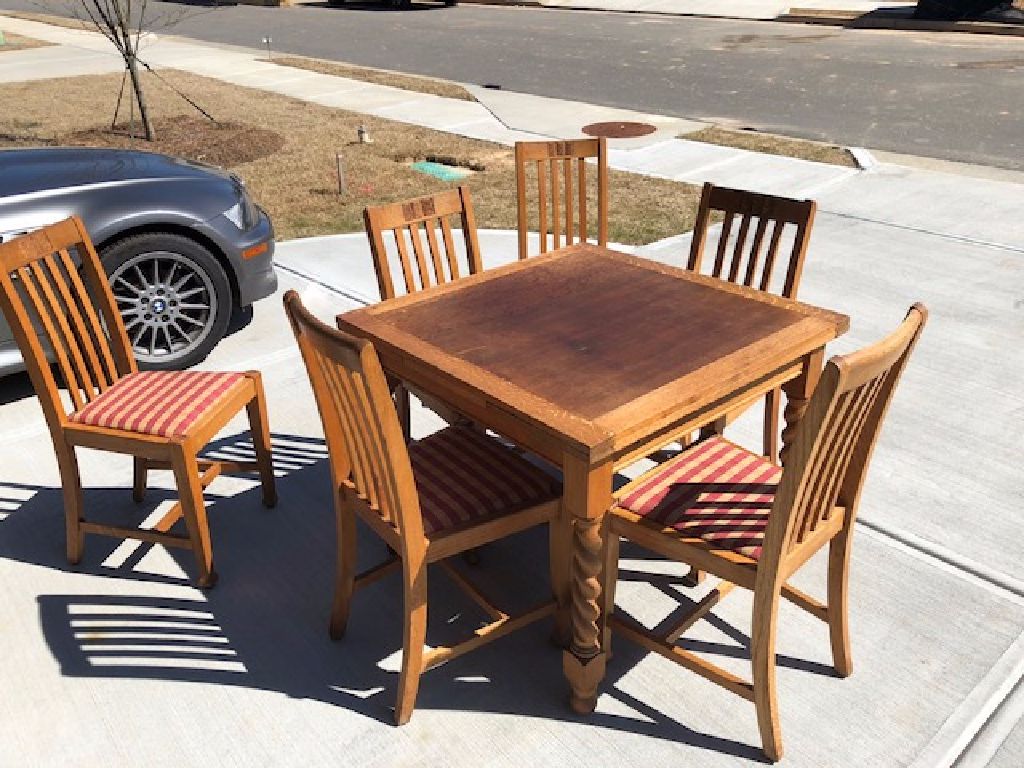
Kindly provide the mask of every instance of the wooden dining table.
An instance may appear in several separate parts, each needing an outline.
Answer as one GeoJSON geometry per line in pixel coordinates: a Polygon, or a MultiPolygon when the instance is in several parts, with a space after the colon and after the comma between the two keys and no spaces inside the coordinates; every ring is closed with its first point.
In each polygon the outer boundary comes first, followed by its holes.
{"type": "Polygon", "coordinates": [[[566,640],[563,668],[571,689],[570,704],[580,714],[593,711],[606,664],[602,646],[601,583],[604,516],[613,503],[613,473],[696,429],[721,418],[781,385],[787,397],[781,454],[783,462],[821,371],[825,345],[849,329],[847,316],[595,245],[579,244],[337,316],[340,329],[373,341],[387,372],[448,403],[461,413],[561,468],[567,533],[561,551],[551,552],[564,563],[565,583],[555,586],[561,631],[566,640]]]}

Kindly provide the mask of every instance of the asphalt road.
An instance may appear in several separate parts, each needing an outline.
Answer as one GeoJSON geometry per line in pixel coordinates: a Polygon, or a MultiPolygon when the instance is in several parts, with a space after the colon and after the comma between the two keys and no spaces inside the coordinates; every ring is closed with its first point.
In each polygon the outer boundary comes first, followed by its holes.
{"type": "MultiPolygon", "coordinates": [[[[370,5],[329,8],[315,4],[288,8],[241,6],[214,9],[153,2],[152,10],[187,15],[169,32],[209,41],[256,47],[269,35],[274,50],[483,84],[498,84],[504,89],[691,118],[714,120],[790,135],[896,152],[1024,170],[1024,39],[962,34],[854,30],[789,24],[593,12],[475,6],[449,8],[423,3],[406,12],[370,5]]],[[[39,5],[29,0],[0,0],[0,8],[39,11],[39,5]]]]}

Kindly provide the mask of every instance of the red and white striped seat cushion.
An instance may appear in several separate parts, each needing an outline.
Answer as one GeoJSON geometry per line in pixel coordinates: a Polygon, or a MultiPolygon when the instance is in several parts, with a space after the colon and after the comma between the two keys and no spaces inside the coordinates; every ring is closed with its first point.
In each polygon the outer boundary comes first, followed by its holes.
{"type": "Polygon", "coordinates": [[[557,481],[494,438],[468,427],[457,426],[446,428],[410,445],[409,452],[422,512],[424,531],[428,536],[478,520],[503,516],[555,498],[561,492],[557,481]]]}
{"type": "Polygon", "coordinates": [[[759,558],[773,500],[782,469],[763,458],[722,438],[712,437],[687,450],[620,490],[617,495],[617,505],[661,527],[673,528],[686,538],[699,538],[716,548],[734,551],[754,559],[759,558]]]}
{"type": "Polygon", "coordinates": [[[145,371],[127,375],[78,411],[69,416],[69,421],[81,424],[165,437],[184,437],[196,422],[217,405],[245,380],[245,374],[233,372],[177,371],[145,371]]]}

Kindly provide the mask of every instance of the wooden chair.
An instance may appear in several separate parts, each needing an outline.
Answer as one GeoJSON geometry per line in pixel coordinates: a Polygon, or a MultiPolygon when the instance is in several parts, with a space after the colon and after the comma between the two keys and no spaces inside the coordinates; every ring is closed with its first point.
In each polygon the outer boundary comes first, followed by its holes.
{"type": "Polygon", "coordinates": [[[412,715],[421,673],[554,612],[552,599],[519,616],[512,617],[489,602],[447,559],[453,556],[539,524],[550,523],[552,543],[551,577],[555,595],[568,595],[568,570],[564,557],[568,531],[562,523],[560,491],[555,480],[490,436],[466,426],[449,427],[407,446],[373,344],[323,325],[304,308],[297,294],[290,290],[283,301],[310,377],[328,447],[337,520],[338,570],[329,632],[335,640],[344,635],[354,589],[373,582],[391,570],[401,568],[404,591],[404,647],[395,714],[397,724],[404,724],[412,715]],[[424,652],[427,611],[427,564],[438,562],[491,618],[470,640],[424,652]],[[356,515],[387,544],[394,557],[356,576],[356,515]]]}
{"type": "MultiPolygon", "coordinates": [[[[701,271],[712,212],[723,213],[723,222],[710,275],[764,291],[771,291],[788,298],[796,298],[817,203],[810,200],[799,200],[716,186],[706,182],[703,188],[692,240],[688,264],[690,270],[701,271]],[[792,247],[787,256],[780,257],[782,238],[787,226],[794,230],[792,247]],[[780,287],[777,273],[783,269],[780,287]]],[[[779,426],[782,392],[777,388],[765,396],[764,453],[771,461],[778,462],[779,426]]],[[[719,428],[746,410],[746,406],[727,416],[719,428]]]]}
{"type": "Polygon", "coordinates": [[[550,232],[551,250],[570,245],[574,242],[586,242],[588,237],[588,221],[587,202],[589,186],[587,180],[587,158],[596,158],[597,184],[597,243],[606,246],[608,237],[608,186],[607,143],[605,138],[559,141],[517,142],[515,148],[519,259],[525,259],[529,256],[528,241],[529,219],[527,193],[527,164],[534,165],[537,191],[538,229],[540,237],[540,253],[548,252],[549,234],[548,223],[550,214],[551,228],[550,232]]]}
{"type": "Polygon", "coordinates": [[[776,761],[783,752],[776,697],[775,644],[778,607],[780,595],[829,624],[834,667],[843,678],[852,672],[847,612],[848,574],[853,528],[862,486],[877,436],[895,388],[928,315],[924,306],[915,304],[898,330],[873,346],[829,361],[797,431],[784,469],[715,435],[711,436],[620,489],[608,521],[604,587],[606,651],[611,638],[608,627],[754,703],[765,754],[776,761]],[[665,637],[659,637],[631,621],[612,616],[620,535],[662,555],[717,575],[723,580],[665,637]],[[720,601],[736,585],[753,591],[752,684],[675,644],[676,640],[720,601]],[[788,580],[815,552],[829,545],[827,603],[823,603],[787,584],[788,580]]]}
{"type": "Polygon", "coordinates": [[[260,472],[264,505],[273,506],[276,501],[265,400],[259,372],[225,373],[198,371],[138,371],[123,322],[101,264],[81,220],[73,217],[0,245],[0,305],[17,341],[49,428],[61,474],[66,518],[67,556],[72,565],[80,561],[86,532],[192,549],[199,566],[198,585],[208,588],[216,582],[203,490],[220,472],[260,472]],[[83,495],[76,453],[77,446],[134,456],[133,497],[142,502],[149,469],[172,469],[181,499],[152,529],[138,530],[86,521],[83,516],[83,495]],[[257,459],[253,462],[198,460],[197,453],[243,407],[247,410],[257,459]],[[40,335],[45,341],[68,395],[64,401],[40,335]],[[183,517],[188,535],[170,534],[171,527],[183,517]]]}
{"type": "Polygon", "coordinates": [[[394,286],[393,271],[385,242],[384,231],[390,231],[394,241],[406,293],[412,293],[432,285],[442,284],[459,278],[463,274],[454,242],[451,218],[459,217],[465,245],[468,275],[482,272],[482,267],[474,214],[468,186],[461,186],[432,196],[365,208],[364,219],[382,300],[390,299],[399,295],[394,286]]]}
{"type": "MultiPolygon", "coordinates": [[[[463,274],[454,241],[451,219],[457,216],[461,225],[466,254],[466,274],[476,274],[483,271],[475,221],[469,188],[465,185],[432,196],[388,204],[364,209],[364,220],[382,300],[387,300],[400,295],[395,288],[394,271],[386,244],[385,232],[390,232],[404,285],[404,293],[411,293],[460,278],[463,274]]],[[[402,382],[390,381],[404,435],[409,438],[411,413],[408,387],[402,382]]],[[[424,405],[450,424],[458,422],[462,417],[443,402],[424,393],[414,392],[424,405]]]]}

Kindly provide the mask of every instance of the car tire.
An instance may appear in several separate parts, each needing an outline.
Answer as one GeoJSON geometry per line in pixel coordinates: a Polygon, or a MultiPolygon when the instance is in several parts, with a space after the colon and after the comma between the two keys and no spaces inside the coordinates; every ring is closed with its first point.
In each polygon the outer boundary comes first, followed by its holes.
{"type": "Polygon", "coordinates": [[[130,236],[104,247],[100,254],[140,369],[163,370],[188,368],[202,361],[225,335],[233,313],[231,285],[222,265],[209,249],[192,239],[179,234],[158,232],[130,236]]]}

